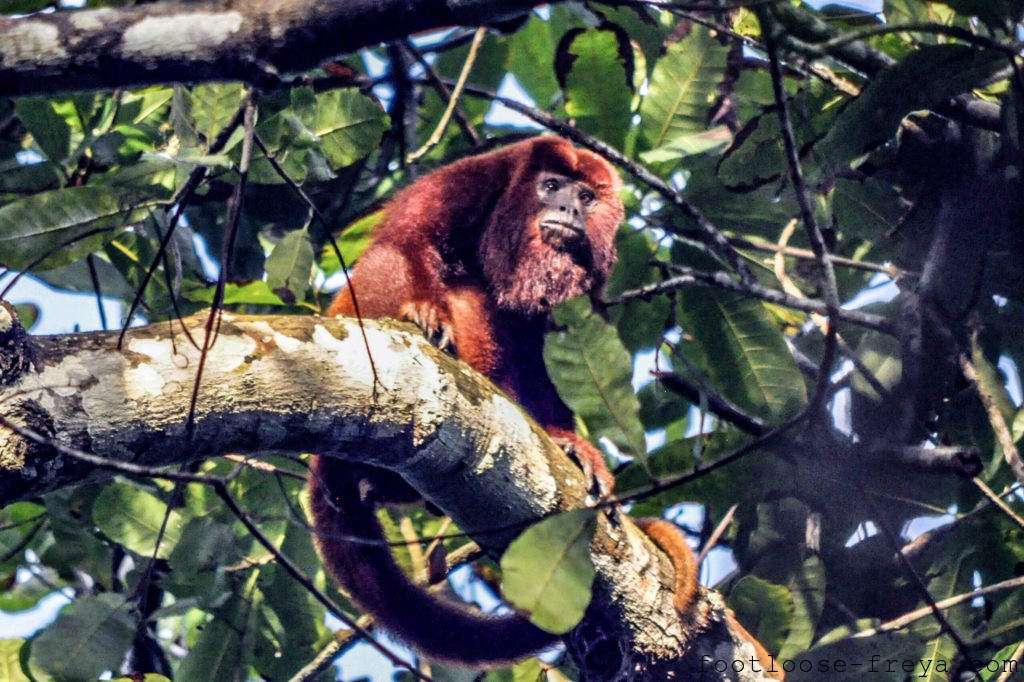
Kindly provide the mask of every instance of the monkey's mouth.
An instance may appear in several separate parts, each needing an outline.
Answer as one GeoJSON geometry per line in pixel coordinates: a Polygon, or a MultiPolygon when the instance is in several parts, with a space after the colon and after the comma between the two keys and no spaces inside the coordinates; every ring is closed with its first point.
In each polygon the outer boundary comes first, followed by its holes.
{"type": "Polygon", "coordinates": [[[540,223],[542,239],[548,244],[557,247],[566,247],[574,245],[582,241],[585,235],[584,231],[580,228],[572,224],[556,220],[547,220],[540,223]]]}

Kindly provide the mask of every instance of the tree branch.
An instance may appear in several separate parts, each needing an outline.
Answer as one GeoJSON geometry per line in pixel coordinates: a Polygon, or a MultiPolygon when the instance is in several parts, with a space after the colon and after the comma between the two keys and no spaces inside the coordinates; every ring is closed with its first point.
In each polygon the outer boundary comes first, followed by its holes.
{"type": "MultiPolygon", "coordinates": [[[[339,318],[223,315],[217,341],[207,353],[202,382],[197,391],[191,441],[188,428],[190,401],[201,351],[185,341],[186,328],[197,335],[206,315],[187,317],[176,332],[163,323],[129,330],[119,351],[116,332],[28,338],[13,333],[21,327],[5,307],[9,320],[0,331],[17,341],[0,345],[3,373],[0,395],[5,421],[44,436],[34,440],[13,429],[0,428],[0,505],[63,487],[108,478],[125,465],[161,477],[158,468],[229,453],[314,452],[395,470],[491,553],[497,554],[526,526],[556,512],[584,507],[588,491],[582,472],[522,410],[466,365],[434,348],[409,326],[375,319],[363,321],[377,368],[378,389],[356,321],[339,318]],[[82,451],[94,459],[69,456],[67,448],[82,451]]],[[[593,601],[585,619],[567,641],[583,666],[597,636],[621,654],[611,669],[640,665],[648,679],[685,678],[699,669],[703,655],[721,658],[723,645],[743,662],[749,643],[726,625],[724,602],[715,593],[705,593],[685,620],[675,616],[670,566],[637,528],[615,509],[601,514],[590,554],[596,570],[593,601]]],[[[607,678],[607,667],[596,677],[607,678]]]]}
{"type": "Polygon", "coordinates": [[[258,86],[275,85],[281,73],[310,69],[331,57],[420,32],[456,25],[478,26],[519,16],[541,2],[534,0],[462,0],[453,3],[442,0],[253,0],[245,3],[211,2],[170,2],[0,18],[0,96],[9,96],[130,87],[178,81],[194,83],[215,80],[241,80],[258,86]]]}

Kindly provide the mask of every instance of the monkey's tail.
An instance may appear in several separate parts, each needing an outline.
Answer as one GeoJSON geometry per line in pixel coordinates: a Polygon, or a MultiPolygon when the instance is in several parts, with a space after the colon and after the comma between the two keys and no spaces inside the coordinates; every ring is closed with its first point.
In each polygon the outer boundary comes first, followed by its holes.
{"type": "Polygon", "coordinates": [[[649,518],[635,519],[637,524],[646,535],[667,554],[671,561],[675,572],[674,605],[680,613],[687,611],[696,599],[698,590],[698,568],[692,551],[686,542],[685,536],[675,524],[661,519],[649,518]]]}
{"type": "Polygon", "coordinates": [[[495,665],[525,658],[554,643],[556,636],[541,630],[519,615],[490,616],[435,596],[411,581],[397,564],[388,546],[372,505],[362,501],[360,468],[332,462],[326,458],[314,457],[311,462],[310,493],[318,546],[328,568],[354,601],[383,628],[411,647],[431,658],[477,666],[495,665]],[[363,538],[366,542],[352,542],[351,538],[363,538]]]}

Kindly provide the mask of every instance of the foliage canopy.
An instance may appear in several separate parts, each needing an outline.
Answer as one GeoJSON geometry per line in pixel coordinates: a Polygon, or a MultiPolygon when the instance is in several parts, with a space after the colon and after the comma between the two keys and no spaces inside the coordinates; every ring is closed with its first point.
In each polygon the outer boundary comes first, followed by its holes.
{"type": "MultiPolygon", "coordinates": [[[[559,3],[485,35],[476,50],[472,29],[447,30],[366,50],[260,89],[241,83],[155,84],[141,89],[0,100],[0,262],[9,272],[25,271],[56,288],[118,299],[134,320],[160,321],[216,305],[249,312],[316,313],[339,285],[341,265],[359,258],[388,195],[430,169],[503,140],[549,128],[608,155],[623,169],[628,219],[618,238],[619,264],[601,302],[573,301],[556,311],[545,354],[552,377],[588,435],[622,458],[617,487],[635,515],[676,516],[684,503],[703,520],[689,529],[704,542],[722,519],[730,520],[716,543],[729,549],[737,567],[718,588],[765,647],[797,667],[788,679],[821,679],[821,661],[868,664],[876,654],[901,663],[861,674],[873,680],[904,680],[903,661],[962,671],[1022,657],[1024,590],[1012,580],[1024,565],[1020,488],[1024,475],[1015,444],[1024,433],[1018,368],[1024,360],[1024,234],[1020,219],[1024,92],[1018,41],[1024,2],[886,0],[880,14],[786,3],[729,3],[700,14],[665,3],[559,3]],[[465,67],[469,79],[435,145],[414,162],[408,156],[440,126],[454,84],[465,67]],[[942,600],[994,586],[986,595],[947,607],[942,600]],[[880,625],[925,610],[891,633],[880,625]]],[[[89,680],[107,670],[148,670],[182,679],[290,679],[331,639],[321,605],[285,574],[216,496],[202,486],[122,479],[106,485],[85,485],[5,507],[0,520],[0,609],[20,612],[58,588],[76,596],[56,622],[29,640],[0,640],[9,679],[89,680]]],[[[302,466],[279,457],[236,473],[231,493],[282,551],[323,578],[301,513],[302,466]]],[[[416,510],[388,521],[394,537],[434,537],[442,522],[416,510]]],[[[0,4],[5,14],[35,11],[52,3],[27,0],[0,4]]],[[[237,463],[223,458],[202,465],[203,472],[226,475],[237,463]]],[[[534,660],[515,667],[524,680],[540,673],[534,660]]],[[[399,551],[413,569],[426,560],[421,551],[399,551]]],[[[513,679],[508,671],[493,671],[486,680],[513,679]]]]}

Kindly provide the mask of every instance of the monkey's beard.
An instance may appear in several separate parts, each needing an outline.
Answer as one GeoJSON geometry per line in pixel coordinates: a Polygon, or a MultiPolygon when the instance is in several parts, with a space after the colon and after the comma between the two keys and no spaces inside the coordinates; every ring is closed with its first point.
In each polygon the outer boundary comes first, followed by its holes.
{"type": "Polygon", "coordinates": [[[609,265],[595,263],[590,243],[585,239],[570,246],[549,244],[542,238],[538,229],[503,230],[493,225],[483,234],[479,247],[479,259],[493,298],[500,308],[528,315],[544,313],[563,301],[603,286],[609,265]]]}

